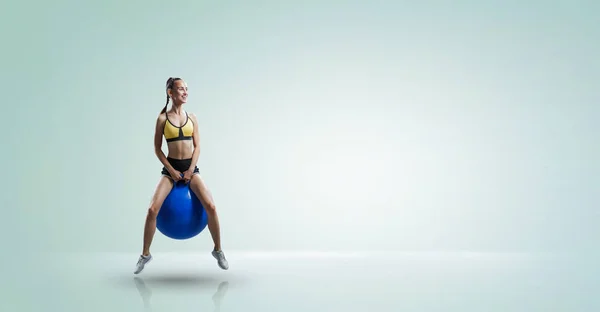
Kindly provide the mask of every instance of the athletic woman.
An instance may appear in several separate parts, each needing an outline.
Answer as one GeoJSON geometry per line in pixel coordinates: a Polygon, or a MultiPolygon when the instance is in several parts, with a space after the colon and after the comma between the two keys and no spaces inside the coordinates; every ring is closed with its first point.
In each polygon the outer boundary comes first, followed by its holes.
{"type": "Polygon", "coordinates": [[[182,106],[187,102],[188,88],[183,79],[170,77],[167,81],[166,86],[167,99],[165,106],[158,116],[156,122],[154,140],[155,154],[163,165],[160,179],[156,187],[146,215],[142,251],[136,266],[135,274],[140,273],[152,258],[150,247],[156,228],[156,219],[163,202],[173,187],[175,182],[182,181],[189,183],[190,188],[200,201],[205,209],[208,217],[208,227],[214,243],[212,254],[221,269],[226,270],[230,267],[221,248],[219,221],[212,195],[201,178],[197,164],[200,152],[200,142],[197,117],[192,113],[187,113],[182,106]],[[166,157],[162,150],[163,135],[167,143],[168,153],[166,157]],[[172,103],[171,108],[167,110],[170,99],[172,103]]]}

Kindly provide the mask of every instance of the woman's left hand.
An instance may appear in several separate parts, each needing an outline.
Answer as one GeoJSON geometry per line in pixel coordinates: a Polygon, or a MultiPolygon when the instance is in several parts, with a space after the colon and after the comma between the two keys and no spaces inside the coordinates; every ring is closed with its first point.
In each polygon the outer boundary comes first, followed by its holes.
{"type": "Polygon", "coordinates": [[[183,179],[186,184],[189,183],[193,174],[193,170],[186,170],[183,174],[183,179]]]}

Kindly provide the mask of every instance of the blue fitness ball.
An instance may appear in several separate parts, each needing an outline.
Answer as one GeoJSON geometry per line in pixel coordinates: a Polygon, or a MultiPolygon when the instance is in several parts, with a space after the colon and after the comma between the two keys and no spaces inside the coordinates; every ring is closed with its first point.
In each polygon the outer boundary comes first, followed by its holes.
{"type": "Polygon", "coordinates": [[[175,183],[172,189],[164,201],[156,219],[156,226],[159,231],[166,236],[173,239],[182,240],[191,238],[202,232],[207,225],[208,221],[208,217],[204,208],[200,201],[189,187],[189,183],[180,181],[175,183]]]}

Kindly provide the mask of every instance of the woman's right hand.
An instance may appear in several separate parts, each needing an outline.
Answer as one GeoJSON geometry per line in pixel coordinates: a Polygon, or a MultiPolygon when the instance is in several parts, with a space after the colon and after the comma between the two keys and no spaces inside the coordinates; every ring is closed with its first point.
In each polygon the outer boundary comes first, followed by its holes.
{"type": "Polygon", "coordinates": [[[181,172],[174,169],[173,168],[170,172],[171,178],[176,182],[182,179],[183,174],[181,172]]]}

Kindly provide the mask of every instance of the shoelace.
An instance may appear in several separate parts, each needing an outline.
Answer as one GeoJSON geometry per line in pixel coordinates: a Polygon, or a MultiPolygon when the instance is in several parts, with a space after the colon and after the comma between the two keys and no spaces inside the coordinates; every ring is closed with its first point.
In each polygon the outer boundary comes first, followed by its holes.
{"type": "Polygon", "coordinates": [[[225,260],[224,254],[221,252],[216,252],[217,258],[220,260],[225,260]]]}
{"type": "Polygon", "coordinates": [[[140,265],[141,264],[143,260],[145,260],[145,258],[143,258],[141,255],[137,263],[137,265],[140,265]]]}

